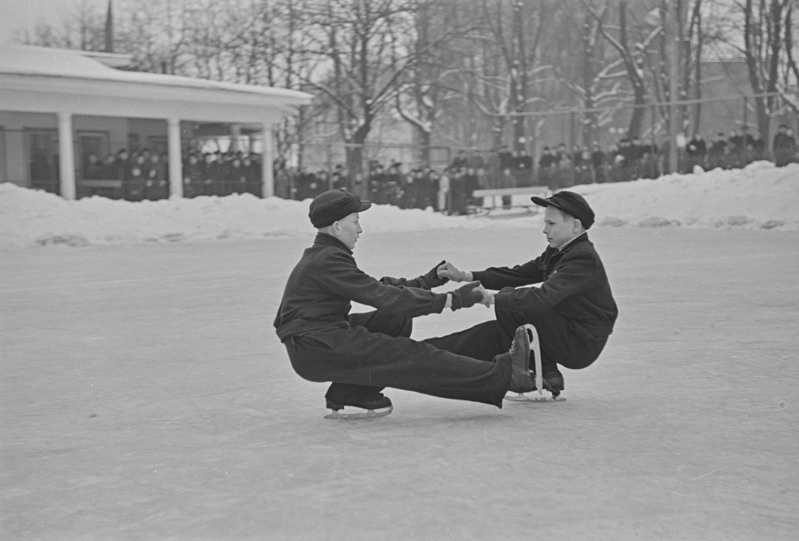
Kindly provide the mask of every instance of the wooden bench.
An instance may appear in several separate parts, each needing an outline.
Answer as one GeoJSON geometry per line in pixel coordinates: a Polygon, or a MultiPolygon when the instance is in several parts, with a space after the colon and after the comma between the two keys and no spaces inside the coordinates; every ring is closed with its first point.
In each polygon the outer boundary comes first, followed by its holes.
{"type": "Polygon", "coordinates": [[[95,195],[117,199],[123,197],[122,184],[122,180],[100,179],[79,179],[76,181],[77,193],[77,197],[87,197],[95,195]]]}
{"type": "Polygon", "coordinates": [[[541,208],[531,201],[532,196],[548,197],[551,193],[547,186],[528,186],[526,187],[487,189],[479,189],[474,191],[472,198],[474,203],[468,206],[468,210],[469,214],[483,213],[487,214],[494,210],[500,209],[520,208],[524,208],[528,210],[535,210],[541,208]],[[510,204],[503,204],[504,199],[510,204]]]}

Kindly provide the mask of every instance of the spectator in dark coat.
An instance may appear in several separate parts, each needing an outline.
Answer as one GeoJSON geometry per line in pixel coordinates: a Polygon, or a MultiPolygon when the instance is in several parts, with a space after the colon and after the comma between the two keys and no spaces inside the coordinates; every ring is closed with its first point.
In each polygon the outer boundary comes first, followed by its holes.
{"type": "Polygon", "coordinates": [[[199,158],[195,153],[191,153],[184,165],[183,176],[183,193],[184,197],[191,198],[202,194],[203,186],[203,167],[199,160],[199,158]]]}
{"type": "Polygon", "coordinates": [[[128,179],[130,174],[130,157],[128,151],[125,149],[120,149],[116,154],[116,158],[114,164],[113,179],[122,180],[123,186],[128,179]]]}
{"type": "Polygon", "coordinates": [[[242,166],[245,171],[246,177],[246,192],[254,195],[259,198],[263,197],[263,178],[262,163],[258,154],[250,154],[242,159],[242,166]]]}
{"type": "Polygon", "coordinates": [[[240,194],[247,192],[247,172],[243,166],[240,158],[236,155],[230,163],[227,170],[227,175],[231,193],[240,194]]]}
{"type": "Polygon", "coordinates": [[[687,172],[693,171],[693,168],[698,165],[704,168],[706,165],[705,160],[707,152],[707,145],[701,134],[696,133],[693,137],[687,144],[686,148],[687,172]]]}
{"type": "Polygon", "coordinates": [[[709,169],[722,168],[727,168],[727,163],[728,143],[723,132],[719,132],[714,140],[711,144],[708,150],[708,165],[709,169]]]}
{"type": "Polygon", "coordinates": [[[590,158],[593,177],[594,182],[603,183],[607,181],[606,170],[606,154],[601,149],[598,143],[594,142],[592,146],[592,150],[590,158]]]}
{"type": "Polygon", "coordinates": [[[145,189],[145,198],[149,200],[154,200],[165,199],[169,197],[169,190],[166,164],[157,152],[150,155],[149,163],[146,170],[147,175],[145,189]]]}
{"type": "Polygon", "coordinates": [[[96,180],[103,178],[103,165],[102,163],[96,154],[88,154],[83,174],[84,179],[96,180]]]}
{"type": "Polygon", "coordinates": [[[126,180],[123,180],[124,198],[129,201],[142,201],[145,196],[146,175],[150,166],[146,163],[144,154],[138,153],[135,158],[128,168],[129,172],[126,180]]]}
{"type": "Polygon", "coordinates": [[[778,131],[773,140],[773,149],[775,160],[775,164],[779,167],[785,166],[793,161],[796,156],[797,150],[797,142],[787,125],[779,125],[778,131]]]}

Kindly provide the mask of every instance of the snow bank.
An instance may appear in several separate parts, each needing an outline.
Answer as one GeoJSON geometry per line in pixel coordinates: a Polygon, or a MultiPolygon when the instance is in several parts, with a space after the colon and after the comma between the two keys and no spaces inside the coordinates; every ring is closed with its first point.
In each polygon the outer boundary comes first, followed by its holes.
{"type": "MultiPolygon", "coordinates": [[[[248,194],[223,197],[206,197],[133,203],[94,197],[69,202],[57,196],[5,183],[0,185],[0,246],[5,248],[56,244],[75,245],[163,242],[196,242],[313,234],[313,229],[307,218],[309,201],[298,202],[272,198],[262,200],[248,194]]],[[[671,226],[713,228],[755,228],[799,231],[799,163],[779,169],[767,162],[757,162],[741,170],[716,170],[698,174],[670,175],[656,179],[613,184],[582,185],[571,188],[586,196],[596,212],[598,226],[671,226]]],[[[526,227],[540,223],[541,214],[527,214],[513,220],[497,220],[490,217],[449,217],[430,212],[377,205],[361,217],[366,231],[426,231],[455,228],[526,227]]]]}
{"type": "Polygon", "coordinates": [[[789,167],[777,168],[769,162],[756,162],[743,169],[731,170],[718,169],[697,174],[673,174],[654,179],[608,185],[590,185],[575,187],[575,190],[586,196],[597,214],[599,225],[676,226],[711,228],[736,227],[793,230],[799,229],[799,164],[793,164],[789,167]]]}

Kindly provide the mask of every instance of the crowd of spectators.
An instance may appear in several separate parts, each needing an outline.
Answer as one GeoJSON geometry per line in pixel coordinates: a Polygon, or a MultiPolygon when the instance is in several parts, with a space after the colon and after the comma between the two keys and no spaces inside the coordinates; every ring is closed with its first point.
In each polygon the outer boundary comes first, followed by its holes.
{"type": "MultiPolygon", "coordinates": [[[[722,168],[726,169],[742,167],[753,161],[761,160],[766,158],[765,142],[758,134],[753,135],[744,130],[738,130],[727,136],[721,131],[709,143],[700,135],[695,135],[686,145],[684,162],[686,171],[691,171],[697,164],[704,169],[722,168]]],[[[783,124],[779,126],[777,133],[773,140],[773,156],[776,166],[782,166],[797,160],[797,141],[789,127],[783,124]]]]}
{"type": "Polygon", "coordinates": [[[230,152],[201,153],[197,151],[190,151],[183,163],[183,191],[184,197],[193,197],[207,195],[224,196],[234,194],[249,193],[258,197],[262,197],[262,169],[259,155],[240,151],[230,152]]]}
{"type": "Polygon", "coordinates": [[[275,195],[285,198],[300,200],[311,198],[328,189],[345,189],[379,204],[388,204],[404,208],[429,208],[440,209],[439,196],[441,175],[430,166],[420,166],[405,172],[401,163],[393,162],[386,167],[378,161],[370,161],[365,175],[357,174],[351,175],[342,164],[336,165],[332,171],[321,169],[314,172],[302,167],[298,170],[287,167],[283,161],[277,160],[275,164],[275,195]]]}
{"type": "MultiPolygon", "coordinates": [[[[88,183],[83,195],[99,194],[134,201],[164,199],[170,197],[168,155],[145,148],[131,154],[127,149],[121,149],[115,154],[110,154],[101,160],[94,154],[87,155],[83,170],[83,179],[90,181],[110,181],[116,184],[98,186],[88,183]]],[[[236,193],[251,193],[259,197],[262,195],[262,174],[259,156],[243,152],[207,153],[191,150],[185,157],[183,164],[183,196],[189,198],[204,195],[224,196],[236,193]]]]}
{"type": "MultiPolygon", "coordinates": [[[[523,151],[512,152],[505,146],[484,157],[481,153],[459,151],[449,164],[439,171],[427,165],[421,165],[404,172],[402,164],[395,162],[385,166],[377,161],[370,162],[365,176],[348,174],[343,165],[338,165],[331,171],[321,169],[315,172],[302,169],[296,171],[286,167],[284,162],[275,162],[275,194],[281,197],[300,200],[311,198],[328,189],[345,189],[380,204],[389,204],[404,208],[427,208],[455,214],[467,213],[475,189],[510,188],[538,185],[557,190],[579,184],[629,181],[640,178],[656,178],[667,169],[668,148],[647,140],[623,138],[605,150],[596,142],[589,147],[580,145],[568,150],[565,144],[544,148],[537,162],[523,151]]],[[[680,172],[691,172],[698,165],[705,169],[742,167],[753,161],[767,158],[765,146],[760,137],[739,129],[728,136],[719,133],[709,145],[697,134],[678,151],[680,172]]],[[[779,166],[797,160],[796,139],[788,127],[782,125],[774,139],[774,161],[779,166]]]]}
{"type": "MultiPolygon", "coordinates": [[[[565,144],[544,147],[537,161],[523,151],[512,152],[505,146],[488,155],[460,150],[447,166],[438,171],[426,164],[404,171],[402,163],[392,162],[386,166],[377,161],[370,161],[365,174],[351,175],[342,164],[331,170],[290,169],[283,160],[274,160],[275,196],[299,200],[311,198],[328,189],[345,189],[377,203],[394,205],[403,208],[431,208],[437,211],[459,214],[465,213],[472,202],[472,195],[475,189],[508,188],[538,185],[557,190],[578,184],[628,181],[639,178],[657,178],[665,168],[669,150],[650,141],[625,138],[604,150],[597,142],[589,146],[575,146],[569,151],[565,144]]],[[[190,197],[209,195],[223,196],[238,193],[250,193],[258,197],[262,196],[262,170],[259,155],[245,152],[219,152],[203,153],[193,150],[185,155],[183,165],[183,196],[190,197]]],[[[131,154],[125,148],[102,159],[90,154],[84,164],[83,179],[117,181],[119,188],[102,194],[134,201],[163,199],[169,197],[169,170],[166,154],[151,152],[146,148],[131,154]]],[[[767,158],[765,144],[758,135],[739,130],[727,135],[719,133],[709,141],[697,134],[679,152],[680,172],[691,172],[698,166],[704,169],[743,167],[750,162],[767,158]]],[[[778,167],[797,160],[797,138],[787,126],[781,124],[773,141],[773,158],[778,167]]]]}

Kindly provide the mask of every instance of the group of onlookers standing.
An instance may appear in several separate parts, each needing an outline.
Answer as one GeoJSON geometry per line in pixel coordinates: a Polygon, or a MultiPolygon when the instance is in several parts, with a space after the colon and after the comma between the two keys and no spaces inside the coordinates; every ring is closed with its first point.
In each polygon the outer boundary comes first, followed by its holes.
{"type": "Polygon", "coordinates": [[[167,157],[157,152],[152,152],[145,148],[131,155],[126,149],[121,149],[115,154],[111,154],[100,160],[98,156],[89,153],[84,167],[83,178],[87,180],[114,180],[121,181],[121,187],[118,195],[127,200],[134,201],[163,199],[169,197],[169,186],[167,157]]]}
{"type": "Polygon", "coordinates": [[[401,163],[393,162],[387,167],[375,160],[370,162],[365,174],[350,174],[342,164],[336,165],[331,172],[321,168],[315,172],[303,167],[298,169],[288,168],[283,160],[276,160],[274,165],[275,195],[288,199],[305,200],[331,189],[344,189],[379,204],[388,204],[404,208],[429,208],[440,210],[439,193],[441,174],[429,166],[420,166],[405,172],[401,163]]]}
{"type": "MultiPolygon", "coordinates": [[[[704,139],[701,134],[697,134],[687,143],[681,169],[685,172],[690,172],[697,166],[707,169],[724,168],[722,169],[740,168],[754,161],[766,159],[766,150],[765,143],[759,134],[752,134],[745,130],[736,130],[728,136],[721,132],[709,140],[704,139]]],[[[775,135],[772,144],[773,157],[776,165],[780,167],[799,160],[796,137],[787,125],[782,124],[775,135]]]]}
{"type": "Polygon", "coordinates": [[[229,152],[201,153],[197,151],[190,151],[183,163],[183,193],[184,197],[208,196],[212,195],[223,196],[234,194],[249,193],[258,197],[262,197],[262,170],[259,156],[255,154],[242,152],[229,152]]]}
{"type": "MultiPolygon", "coordinates": [[[[304,168],[293,170],[277,159],[275,163],[275,194],[284,198],[302,200],[312,198],[328,189],[343,189],[380,204],[389,204],[404,208],[431,208],[437,211],[459,214],[466,213],[472,201],[472,194],[476,189],[510,188],[539,185],[548,187],[554,191],[578,184],[620,182],[641,178],[657,178],[666,168],[669,148],[638,138],[623,138],[605,150],[596,141],[590,146],[578,145],[568,150],[565,144],[544,148],[537,162],[524,151],[513,152],[504,146],[487,155],[462,150],[440,171],[424,164],[404,172],[402,163],[392,162],[387,167],[375,160],[370,162],[365,175],[350,175],[342,164],[329,171],[322,169],[312,172],[304,168]]],[[[747,164],[767,157],[764,143],[758,135],[739,130],[729,135],[719,134],[708,146],[699,134],[692,138],[678,154],[680,172],[690,172],[698,165],[704,169],[742,167],[747,164]]],[[[774,162],[779,166],[798,160],[796,139],[788,127],[781,125],[773,141],[774,162]]]]}
{"type": "MultiPolygon", "coordinates": [[[[393,161],[387,167],[375,159],[370,161],[365,173],[351,175],[343,165],[337,165],[330,171],[323,169],[312,171],[287,167],[285,160],[277,159],[273,163],[275,196],[303,201],[330,189],[345,189],[379,204],[389,204],[404,208],[427,208],[450,213],[466,213],[475,189],[508,188],[541,185],[556,190],[579,184],[629,181],[638,178],[655,178],[664,171],[669,149],[644,140],[623,138],[606,150],[595,142],[590,146],[578,145],[569,151],[565,144],[544,148],[536,163],[525,151],[512,152],[504,146],[489,154],[460,150],[447,166],[439,170],[425,164],[404,171],[403,164],[393,161]]],[[[102,159],[94,154],[87,155],[83,164],[83,180],[116,181],[119,188],[89,192],[135,201],[164,199],[170,196],[167,154],[143,149],[131,153],[123,149],[102,159]]],[[[244,152],[204,152],[192,149],[183,157],[183,197],[212,196],[248,193],[261,197],[263,178],[259,154],[244,152]]],[[[742,167],[754,161],[768,158],[766,146],[761,137],[746,130],[737,130],[728,135],[720,133],[706,141],[699,133],[692,137],[680,151],[679,170],[691,173],[698,165],[704,169],[742,167]]],[[[779,126],[772,145],[774,162],[778,167],[799,160],[796,137],[788,125],[779,126]]],[[[31,178],[57,178],[48,171],[38,171],[48,165],[44,158],[31,161],[31,178]]]]}
{"type": "MultiPolygon", "coordinates": [[[[166,199],[170,196],[168,156],[145,148],[130,154],[126,148],[101,160],[94,154],[88,155],[83,170],[83,179],[90,181],[113,181],[119,184],[119,189],[110,189],[106,186],[93,189],[90,183],[84,195],[96,193],[133,201],[166,199]]],[[[259,197],[262,193],[262,172],[258,155],[241,152],[219,152],[203,153],[191,149],[183,161],[183,196],[188,198],[205,195],[223,196],[238,193],[250,193],[259,197]]]]}

